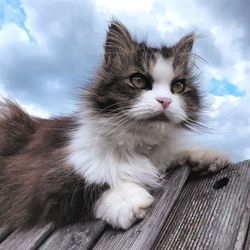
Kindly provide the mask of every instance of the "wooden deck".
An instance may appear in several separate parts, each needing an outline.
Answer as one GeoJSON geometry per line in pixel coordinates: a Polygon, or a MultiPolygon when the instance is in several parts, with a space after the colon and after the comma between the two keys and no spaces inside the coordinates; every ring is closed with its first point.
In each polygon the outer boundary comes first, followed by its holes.
{"type": "Polygon", "coordinates": [[[51,223],[43,228],[36,228],[25,232],[17,230],[12,232],[6,228],[0,228],[0,250],[22,250],[37,249],[41,250],[50,249],[108,249],[169,249],[173,250],[178,249],[224,249],[228,250],[233,249],[237,249],[250,250],[250,160],[236,164],[232,165],[228,168],[212,176],[199,178],[191,176],[187,168],[181,168],[173,172],[168,174],[166,184],[164,190],[157,194],[157,201],[151,210],[146,219],[126,231],[114,230],[101,221],[90,221],[85,224],[76,224],[56,231],[51,223]]]}

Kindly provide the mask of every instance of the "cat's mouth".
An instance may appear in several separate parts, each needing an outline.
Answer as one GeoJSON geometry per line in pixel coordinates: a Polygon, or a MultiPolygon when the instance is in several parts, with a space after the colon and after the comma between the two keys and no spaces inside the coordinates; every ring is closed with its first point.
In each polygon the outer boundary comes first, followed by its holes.
{"type": "Polygon", "coordinates": [[[155,116],[148,118],[147,121],[154,122],[168,122],[170,121],[168,117],[163,113],[159,113],[161,114],[158,114],[155,116]]]}

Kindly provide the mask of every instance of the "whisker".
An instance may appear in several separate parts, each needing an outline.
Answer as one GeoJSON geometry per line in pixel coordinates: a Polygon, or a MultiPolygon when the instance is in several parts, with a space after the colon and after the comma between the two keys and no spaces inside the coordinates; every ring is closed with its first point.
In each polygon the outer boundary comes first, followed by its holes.
{"type": "Polygon", "coordinates": [[[122,137],[132,126],[138,122],[139,121],[135,119],[131,121],[122,131],[118,136],[115,141],[113,140],[111,144],[110,158],[112,157],[113,153],[114,150],[116,146],[119,142],[122,137]]]}
{"type": "MultiPolygon", "coordinates": [[[[93,154],[96,148],[96,143],[97,145],[98,140],[104,129],[112,119],[113,118],[111,118],[107,120],[102,126],[99,131],[95,140],[94,147],[93,145],[92,155],[95,155],[93,154]]],[[[116,121],[115,125],[120,123],[121,121],[123,125],[124,121],[125,123],[127,119],[126,115],[121,115],[116,118],[117,119],[117,123],[116,121]],[[121,117],[122,117],[125,116],[122,120],[121,117]]],[[[108,133],[109,131],[109,134],[105,133],[103,134],[106,136],[107,136],[113,133],[118,129],[112,130],[110,129],[115,126],[114,125],[113,123],[109,128],[108,133]]]]}

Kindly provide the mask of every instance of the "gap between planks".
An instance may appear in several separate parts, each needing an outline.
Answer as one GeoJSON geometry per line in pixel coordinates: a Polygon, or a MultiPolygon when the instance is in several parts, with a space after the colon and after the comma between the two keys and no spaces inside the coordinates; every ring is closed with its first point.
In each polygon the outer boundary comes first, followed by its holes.
{"type": "Polygon", "coordinates": [[[41,228],[37,228],[37,227],[33,228],[30,230],[16,230],[9,235],[0,245],[0,250],[29,250],[37,249],[48,236],[54,231],[54,227],[52,223],[51,223],[41,228]]]}
{"type": "Polygon", "coordinates": [[[66,228],[61,228],[55,231],[38,250],[54,250],[63,249],[67,250],[82,249],[91,249],[94,244],[99,237],[105,229],[106,223],[103,221],[92,220],[84,223],[79,223],[65,227],[66,228]]]}

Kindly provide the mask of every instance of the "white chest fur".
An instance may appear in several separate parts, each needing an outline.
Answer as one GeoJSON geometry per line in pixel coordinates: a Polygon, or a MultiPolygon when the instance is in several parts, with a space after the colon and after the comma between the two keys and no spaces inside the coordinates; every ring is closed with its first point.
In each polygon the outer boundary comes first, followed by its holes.
{"type": "Polygon", "coordinates": [[[173,152],[172,147],[174,135],[176,132],[174,128],[159,124],[155,127],[145,126],[137,130],[132,130],[128,131],[118,138],[115,134],[104,135],[99,133],[99,129],[94,124],[82,123],[81,127],[72,134],[71,142],[69,147],[70,153],[67,161],[74,167],[75,171],[83,176],[87,182],[100,184],[107,183],[112,186],[117,184],[122,181],[130,181],[144,185],[155,187],[159,185],[159,179],[161,175],[161,171],[159,167],[166,161],[171,160],[173,152]]]}

